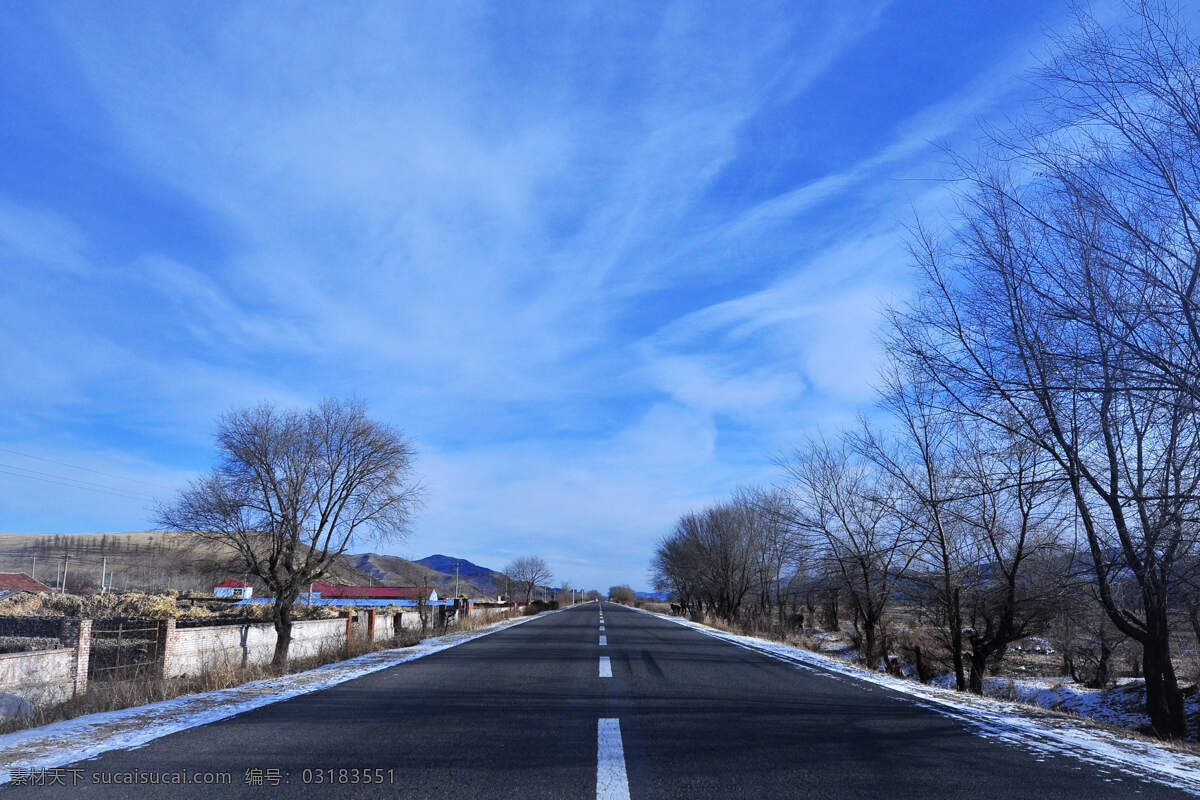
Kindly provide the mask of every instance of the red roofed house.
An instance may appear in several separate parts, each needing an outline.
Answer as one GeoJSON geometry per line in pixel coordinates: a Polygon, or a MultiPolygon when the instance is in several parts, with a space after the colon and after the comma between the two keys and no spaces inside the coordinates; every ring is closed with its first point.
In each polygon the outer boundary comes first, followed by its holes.
{"type": "Polygon", "coordinates": [[[314,596],[319,594],[322,599],[390,599],[420,601],[432,603],[438,600],[437,591],[431,587],[407,586],[403,587],[385,586],[343,586],[331,584],[321,581],[315,581],[312,586],[314,596]]]}
{"type": "Polygon", "coordinates": [[[49,587],[24,573],[0,573],[0,600],[22,592],[43,593],[48,593],[52,591],[49,587]]]}
{"type": "Polygon", "coordinates": [[[250,584],[232,579],[228,579],[218,584],[214,587],[213,594],[217,597],[226,597],[238,599],[249,599],[252,595],[252,588],[250,584]]]}

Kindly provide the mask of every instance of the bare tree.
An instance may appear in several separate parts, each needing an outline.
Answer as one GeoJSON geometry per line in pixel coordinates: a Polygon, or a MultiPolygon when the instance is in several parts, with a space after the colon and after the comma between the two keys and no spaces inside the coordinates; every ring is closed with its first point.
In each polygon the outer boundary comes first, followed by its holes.
{"type": "Polygon", "coordinates": [[[186,532],[198,540],[214,544],[228,556],[231,570],[257,577],[274,596],[273,619],[277,637],[272,665],[285,667],[291,638],[293,604],[307,585],[325,575],[333,563],[357,537],[367,533],[386,538],[403,535],[421,493],[412,476],[413,449],[398,431],[367,417],[362,403],[329,400],[306,412],[279,411],[269,404],[229,413],[221,418],[216,437],[221,462],[209,475],[192,483],[173,504],[161,507],[158,517],[163,527],[186,532]]]}
{"type": "Polygon", "coordinates": [[[514,585],[524,590],[526,604],[531,603],[535,586],[547,584],[553,576],[549,566],[542,558],[534,556],[528,556],[515,559],[505,568],[504,573],[514,585]]]}
{"type": "Polygon", "coordinates": [[[560,584],[555,600],[561,606],[567,606],[572,605],[577,594],[570,581],[562,580],[560,584]]]}
{"type": "Polygon", "coordinates": [[[890,503],[883,500],[890,493],[880,484],[883,477],[869,465],[854,462],[844,441],[834,447],[825,441],[816,441],[782,465],[793,480],[791,504],[797,514],[796,523],[821,539],[828,568],[840,581],[853,612],[853,622],[863,661],[873,668],[878,658],[886,653],[887,611],[898,581],[906,574],[919,549],[920,542],[913,539],[911,527],[904,517],[895,513],[890,503]]]}
{"type": "Polygon", "coordinates": [[[749,521],[753,527],[753,544],[757,562],[756,571],[757,614],[763,618],[775,611],[779,625],[783,624],[793,581],[807,548],[807,537],[795,524],[796,515],[785,492],[779,489],[741,490],[735,494],[733,502],[750,509],[749,521]]]}
{"type": "Polygon", "coordinates": [[[784,535],[790,522],[785,516],[782,496],[763,492],[739,491],[731,501],[712,506],[698,513],[687,513],[680,518],[673,533],[658,542],[651,564],[651,578],[656,588],[674,596],[683,610],[698,619],[708,612],[732,623],[744,612],[747,598],[753,598],[752,612],[770,611],[772,597],[782,593],[782,575],[789,562],[790,546],[784,535]]]}
{"type": "Polygon", "coordinates": [[[985,674],[1000,663],[1009,645],[1048,628],[1073,576],[1062,570],[1061,534],[1065,521],[1062,506],[1065,498],[1061,478],[1046,454],[1026,441],[1011,436],[983,444],[968,438],[962,455],[963,497],[949,507],[967,540],[975,573],[963,596],[966,640],[969,647],[969,690],[982,695],[985,674]]]}
{"type": "Polygon", "coordinates": [[[1015,140],[998,142],[1007,170],[968,169],[964,221],[946,247],[919,230],[915,251],[926,278],[924,295],[902,322],[904,351],[952,397],[961,410],[1037,445],[1055,463],[1071,493],[1090,554],[1098,598],[1115,628],[1141,645],[1148,715],[1158,736],[1186,736],[1187,723],[1171,653],[1172,597],[1178,594],[1179,563],[1197,549],[1197,507],[1200,495],[1200,393],[1197,389],[1197,290],[1200,261],[1200,50],[1178,16],[1164,5],[1148,1],[1131,4],[1133,23],[1110,29],[1081,12],[1077,34],[1061,42],[1061,52],[1042,73],[1048,117],[1015,140]]]}
{"type": "Polygon", "coordinates": [[[699,607],[700,573],[699,555],[689,534],[689,519],[695,516],[689,514],[679,520],[673,533],[659,540],[651,560],[650,571],[651,582],[656,590],[668,593],[679,606],[682,612],[700,618],[701,612],[699,607]]]}
{"type": "Polygon", "coordinates": [[[608,593],[608,599],[613,602],[629,605],[633,604],[636,598],[636,594],[630,586],[626,585],[611,586],[608,593]]]}
{"type": "Polygon", "coordinates": [[[937,611],[934,629],[944,631],[958,690],[967,689],[963,644],[962,595],[965,581],[973,574],[976,554],[953,512],[961,481],[958,460],[962,435],[959,415],[944,410],[946,404],[939,402],[937,384],[897,361],[884,370],[881,403],[895,422],[891,436],[881,436],[864,421],[860,433],[850,439],[854,448],[890,478],[891,493],[879,499],[904,520],[921,542],[910,577],[930,588],[923,609],[937,611]]]}

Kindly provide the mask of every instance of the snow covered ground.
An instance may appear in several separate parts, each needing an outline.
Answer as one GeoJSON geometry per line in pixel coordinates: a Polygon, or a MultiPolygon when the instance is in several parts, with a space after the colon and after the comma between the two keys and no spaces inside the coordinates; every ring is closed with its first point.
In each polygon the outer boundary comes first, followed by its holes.
{"type": "Polygon", "coordinates": [[[806,669],[873,684],[907,696],[921,706],[961,721],[976,735],[1022,747],[1041,760],[1048,755],[1068,755],[1093,766],[1103,777],[1115,770],[1200,795],[1200,756],[1164,743],[1115,732],[1066,715],[1046,712],[1014,700],[1049,706],[1053,700],[1061,708],[1125,726],[1130,720],[1128,707],[1105,699],[1098,691],[1060,685],[1052,679],[1025,679],[992,684],[990,688],[998,694],[1011,693],[1012,700],[975,696],[936,686],[873,672],[831,656],[759,638],[728,633],[689,620],[638,610],[806,669]]]}
{"type": "Polygon", "coordinates": [[[413,647],[376,652],[303,672],[253,682],[223,690],[190,695],[138,707],[89,715],[0,736],[0,784],[10,782],[13,767],[38,770],[59,767],[117,749],[135,749],[171,733],[227,718],[256,708],[327,688],[384,669],[417,659],[530,620],[536,617],[519,617],[500,621],[474,631],[454,633],[426,640],[413,647]]]}
{"type": "MultiPolygon", "coordinates": [[[[999,699],[1014,700],[1053,710],[1066,712],[1108,724],[1135,730],[1149,726],[1150,721],[1145,709],[1145,684],[1143,679],[1124,678],[1118,680],[1116,686],[1103,690],[1086,688],[1068,677],[1010,678],[994,677],[985,679],[984,690],[987,695],[999,699]]],[[[1184,700],[1189,720],[1200,717],[1200,696],[1194,694],[1184,700]]]]}

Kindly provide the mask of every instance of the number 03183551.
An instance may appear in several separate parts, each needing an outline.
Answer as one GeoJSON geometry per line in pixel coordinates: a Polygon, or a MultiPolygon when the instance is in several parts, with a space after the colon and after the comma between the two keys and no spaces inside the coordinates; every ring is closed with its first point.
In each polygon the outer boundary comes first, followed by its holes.
{"type": "Polygon", "coordinates": [[[395,769],[373,768],[326,768],[322,769],[306,768],[301,771],[301,780],[303,784],[318,785],[394,784],[396,781],[395,769]]]}

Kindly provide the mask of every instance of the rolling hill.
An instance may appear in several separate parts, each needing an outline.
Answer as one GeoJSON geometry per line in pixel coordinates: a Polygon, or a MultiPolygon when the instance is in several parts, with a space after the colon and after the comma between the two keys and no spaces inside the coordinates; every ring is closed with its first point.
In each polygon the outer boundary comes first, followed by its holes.
{"type": "MultiPolygon", "coordinates": [[[[244,578],[229,569],[218,548],[169,531],[138,531],[132,532],[84,533],[72,534],[0,533],[0,571],[33,573],[40,580],[55,588],[65,567],[68,588],[72,591],[99,589],[101,571],[106,572],[108,585],[116,590],[163,591],[171,589],[183,591],[210,591],[216,583],[226,578],[244,578]]],[[[371,578],[358,570],[344,557],[334,562],[327,579],[338,583],[367,584],[371,578]]]]}
{"type": "MultiPolygon", "coordinates": [[[[32,574],[52,587],[58,586],[65,565],[69,589],[76,591],[99,588],[102,569],[108,577],[108,585],[117,590],[161,591],[170,590],[209,592],[216,583],[229,577],[242,578],[224,565],[219,549],[166,530],[70,534],[0,533],[0,572],[21,572],[32,574]]],[[[452,598],[456,586],[455,563],[459,565],[458,592],[479,599],[495,595],[499,573],[471,562],[439,554],[414,562],[395,556],[372,553],[345,554],[336,560],[325,579],[334,583],[354,585],[433,586],[443,598],[452,598]]]]}
{"type": "Polygon", "coordinates": [[[416,563],[450,576],[454,576],[456,564],[460,578],[464,578],[484,596],[497,596],[505,593],[505,577],[503,573],[474,563],[464,559],[438,554],[418,559],[416,563]]]}

